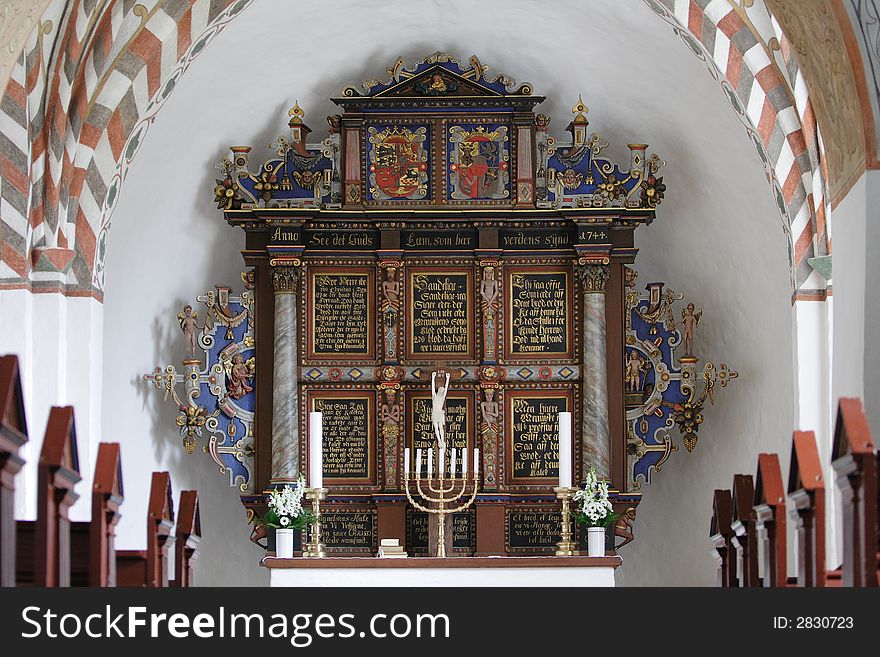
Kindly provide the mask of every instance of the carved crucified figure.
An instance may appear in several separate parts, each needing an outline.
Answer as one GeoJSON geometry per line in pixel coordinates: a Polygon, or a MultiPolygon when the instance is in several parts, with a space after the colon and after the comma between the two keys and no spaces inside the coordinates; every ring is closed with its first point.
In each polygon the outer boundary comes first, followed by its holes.
{"type": "Polygon", "coordinates": [[[432,372],[431,381],[432,407],[432,413],[431,417],[434,433],[437,440],[438,449],[445,449],[446,445],[445,436],[445,403],[448,391],[450,379],[450,374],[441,370],[432,372]],[[442,378],[445,373],[445,385],[442,381],[442,378]]]}

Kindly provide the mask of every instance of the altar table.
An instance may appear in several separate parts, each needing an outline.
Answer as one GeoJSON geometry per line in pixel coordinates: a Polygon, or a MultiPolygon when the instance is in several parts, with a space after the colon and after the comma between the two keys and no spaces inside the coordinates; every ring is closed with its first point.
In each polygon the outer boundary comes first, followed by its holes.
{"type": "Polygon", "coordinates": [[[593,557],[578,556],[566,557],[543,556],[525,557],[451,557],[445,559],[421,557],[396,558],[354,557],[298,558],[283,559],[269,556],[260,563],[270,571],[270,587],[328,586],[333,587],[399,587],[434,586],[491,587],[495,586],[604,587],[613,587],[615,570],[622,562],[619,556],[593,557]]]}

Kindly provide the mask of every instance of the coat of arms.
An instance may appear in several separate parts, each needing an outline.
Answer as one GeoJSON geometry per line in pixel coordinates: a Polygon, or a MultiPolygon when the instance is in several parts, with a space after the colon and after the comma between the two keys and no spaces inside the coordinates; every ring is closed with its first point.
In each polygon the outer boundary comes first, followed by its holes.
{"type": "Polygon", "coordinates": [[[369,169],[370,197],[374,200],[402,199],[413,200],[423,199],[427,194],[428,168],[428,155],[424,146],[427,136],[426,127],[420,127],[413,131],[404,127],[390,127],[380,131],[371,126],[368,131],[369,137],[369,169]]]}
{"type": "Polygon", "coordinates": [[[489,200],[504,199],[510,197],[508,165],[509,161],[507,127],[503,126],[492,128],[480,125],[470,129],[464,126],[454,126],[449,130],[450,152],[449,163],[451,191],[451,198],[457,200],[489,200]]]}

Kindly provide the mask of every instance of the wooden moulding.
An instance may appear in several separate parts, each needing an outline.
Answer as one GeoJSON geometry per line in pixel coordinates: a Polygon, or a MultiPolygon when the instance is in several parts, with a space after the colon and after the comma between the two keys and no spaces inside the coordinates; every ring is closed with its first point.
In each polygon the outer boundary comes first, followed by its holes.
{"type": "Polygon", "coordinates": [[[16,556],[16,526],[14,516],[14,478],[24,465],[24,461],[19,454],[21,448],[28,440],[28,435],[17,355],[12,355],[0,356],[0,587],[11,587],[15,585],[16,556]]]}
{"type": "Polygon", "coordinates": [[[153,472],[147,516],[147,546],[145,550],[133,550],[117,551],[117,582],[118,586],[135,587],[160,588],[168,586],[168,572],[167,561],[169,545],[174,527],[174,513],[169,472],[153,472]]]}
{"type": "Polygon", "coordinates": [[[733,521],[731,527],[734,535],[732,541],[736,551],[740,575],[740,585],[744,587],[755,587],[760,586],[758,575],[758,552],[753,505],[754,495],[753,475],[736,474],[734,478],[732,495],[733,501],[733,521]]]}
{"type": "Polygon", "coordinates": [[[841,502],[843,533],[843,555],[841,573],[842,586],[877,586],[877,532],[878,528],[877,505],[877,460],[868,422],[860,400],[853,398],[843,398],[839,403],[832,455],[835,479],[841,493],[841,502]]]}
{"type": "Polygon", "coordinates": [[[110,587],[116,586],[115,529],[121,517],[120,511],[124,496],[120,450],[119,443],[99,443],[92,490],[91,522],[76,522],[71,524],[71,584],[77,586],[110,587]]]}
{"type": "Polygon", "coordinates": [[[176,578],[170,583],[174,587],[189,587],[193,585],[193,567],[198,555],[198,548],[201,536],[199,500],[197,491],[186,490],[180,493],[178,516],[175,535],[175,566],[176,578]]]}
{"type": "Polygon", "coordinates": [[[788,487],[788,495],[793,503],[792,518],[796,524],[798,566],[797,585],[801,587],[825,586],[825,485],[815,436],[812,431],[794,431],[788,487]]]}
{"type": "Polygon", "coordinates": [[[763,587],[785,587],[787,582],[786,510],[784,489],[778,454],[759,454],[755,485],[754,508],[757,539],[762,545],[763,573],[763,587]]]}
{"type": "Polygon", "coordinates": [[[718,585],[724,587],[733,587],[737,586],[736,569],[732,540],[733,536],[732,523],[732,496],[730,490],[715,489],[713,497],[713,514],[710,526],[710,540],[713,546],[713,552],[717,565],[718,585]]]}
{"type": "Polygon", "coordinates": [[[68,513],[70,508],[79,497],[73,490],[80,479],[73,407],[51,407],[38,463],[37,490],[37,521],[18,521],[17,526],[17,547],[18,553],[16,561],[17,579],[19,584],[46,587],[70,586],[70,523],[68,513]]]}

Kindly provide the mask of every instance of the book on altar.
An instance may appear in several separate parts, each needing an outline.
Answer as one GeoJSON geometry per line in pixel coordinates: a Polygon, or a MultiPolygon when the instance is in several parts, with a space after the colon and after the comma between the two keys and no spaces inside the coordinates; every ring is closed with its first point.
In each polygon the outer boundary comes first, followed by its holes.
{"type": "Polygon", "coordinates": [[[408,556],[403,547],[399,545],[399,539],[393,538],[380,539],[380,545],[377,556],[383,558],[405,558],[408,556]]]}

